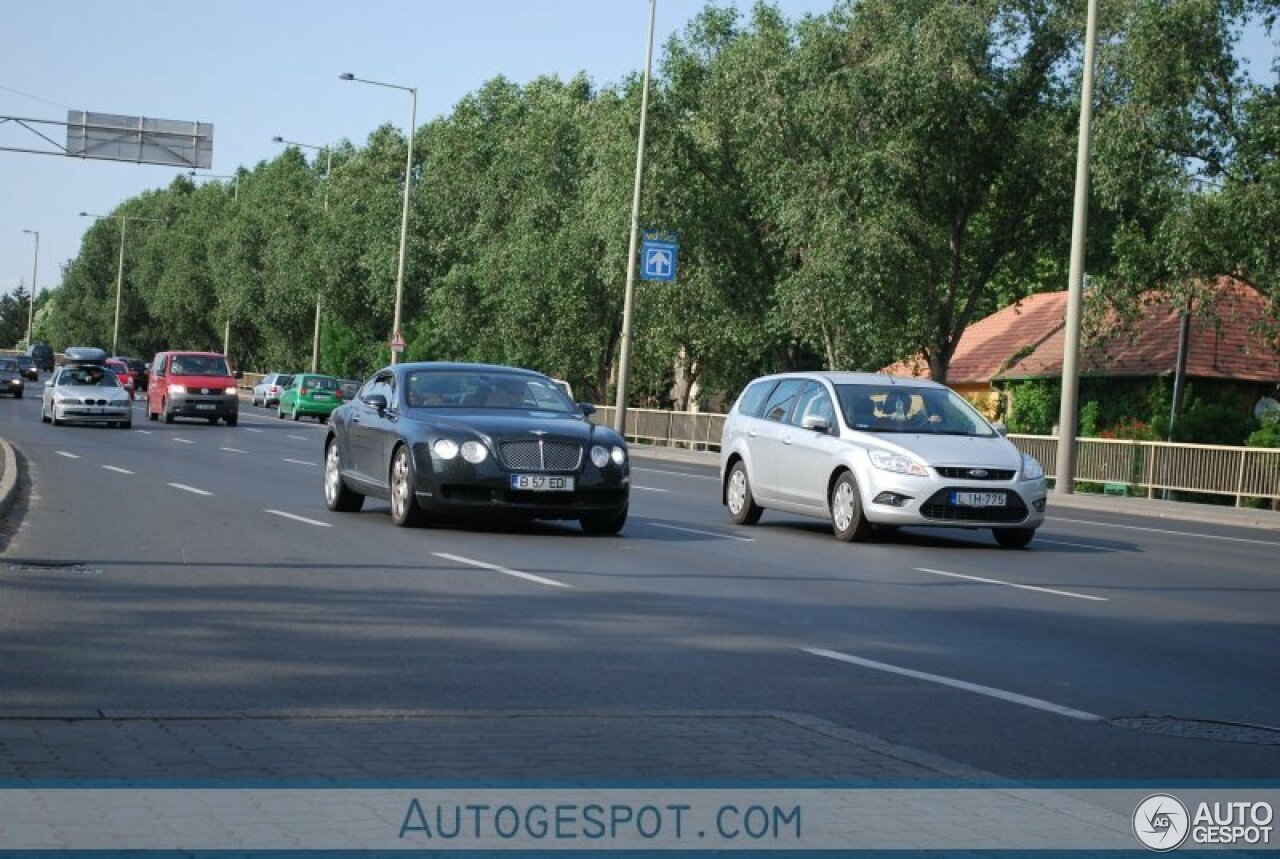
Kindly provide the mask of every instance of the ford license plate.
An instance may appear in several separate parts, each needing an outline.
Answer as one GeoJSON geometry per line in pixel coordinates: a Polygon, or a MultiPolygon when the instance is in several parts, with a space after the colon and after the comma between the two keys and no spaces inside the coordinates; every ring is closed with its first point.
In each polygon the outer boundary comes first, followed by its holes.
{"type": "Polygon", "coordinates": [[[518,474],[511,474],[510,479],[511,490],[539,492],[563,492],[574,491],[574,478],[570,476],[561,476],[518,474]]]}
{"type": "Polygon", "coordinates": [[[951,497],[951,505],[978,508],[982,507],[1002,507],[1007,505],[1007,498],[1004,493],[994,492],[952,492],[951,497]]]}

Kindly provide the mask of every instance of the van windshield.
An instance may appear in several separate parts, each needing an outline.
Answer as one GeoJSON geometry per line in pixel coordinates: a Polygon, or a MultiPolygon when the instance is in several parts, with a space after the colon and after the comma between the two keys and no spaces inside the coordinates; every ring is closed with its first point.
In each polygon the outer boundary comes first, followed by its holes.
{"type": "Polygon", "coordinates": [[[231,376],[225,358],[221,356],[179,355],[173,357],[170,367],[170,374],[175,375],[204,376],[231,376]]]}

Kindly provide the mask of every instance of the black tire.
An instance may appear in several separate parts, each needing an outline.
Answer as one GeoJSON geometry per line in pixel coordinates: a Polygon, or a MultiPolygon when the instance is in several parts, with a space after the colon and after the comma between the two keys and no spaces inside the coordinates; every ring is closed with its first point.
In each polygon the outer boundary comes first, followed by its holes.
{"type": "Polygon", "coordinates": [[[64,422],[56,417],[56,413],[51,410],[50,418],[53,426],[63,426],[64,422]]]}
{"type": "Polygon", "coordinates": [[[150,421],[157,421],[159,417],[158,413],[151,412],[148,403],[147,412],[147,419],[150,421]]]}
{"type": "Polygon", "coordinates": [[[215,416],[207,419],[210,425],[217,425],[219,418],[215,416]]]}
{"type": "Polygon", "coordinates": [[[276,413],[277,418],[281,420],[285,419],[285,414],[281,405],[277,405],[277,415],[276,413]]]}
{"type": "Polygon", "coordinates": [[[851,472],[845,472],[837,480],[832,488],[829,499],[829,508],[831,512],[833,533],[838,540],[845,542],[854,542],[866,540],[871,534],[873,529],[863,512],[860,494],[855,480],[851,472]]]}
{"type": "Polygon", "coordinates": [[[623,507],[620,511],[614,512],[590,514],[579,518],[580,525],[586,534],[594,536],[609,536],[618,534],[625,524],[628,514],[628,507],[623,507]]]}
{"type": "Polygon", "coordinates": [[[172,424],[174,421],[174,414],[170,411],[167,400],[163,400],[161,406],[163,414],[163,422],[166,424],[172,424]]]}
{"type": "Polygon", "coordinates": [[[414,491],[414,469],[408,446],[400,445],[393,454],[389,468],[389,483],[392,521],[397,525],[403,527],[412,527],[425,524],[426,516],[416,499],[414,491]]]}
{"type": "Polygon", "coordinates": [[[126,430],[132,430],[132,421],[131,419],[127,421],[121,422],[120,427],[126,430]]]}
{"type": "Polygon", "coordinates": [[[21,391],[16,391],[13,395],[14,399],[19,399],[23,397],[23,392],[21,391]]]}
{"type": "Polygon", "coordinates": [[[226,424],[229,427],[233,427],[237,426],[238,420],[238,415],[233,415],[225,418],[226,424]]]}
{"type": "Polygon", "coordinates": [[[336,438],[332,437],[328,441],[326,447],[325,474],[325,498],[327,509],[336,512],[358,512],[363,506],[365,496],[348,488],[341,475],[340,450],[336,438]]]}
{"type": "Polygon", "coordinates": [[[1004,548],[1013,549],[1025,548],[1034,538],[1036,528],[996,528],[992,530],[997,544],[1004,548]]]}
{"type": "Polygon", "coordinates": [[[42,404],[41,411],[41,419],[42,423],[50,423],[50,416],[46,415],[42,404]]]}
{"type": "Polygon", "coordinates": [[[301,416],[296,406],[292,412],[291,417],[292,421],[297,422],[301,420],[301,416]]]}
{"type": "Polygon", "coordinates": [[[254,408],[259,406],[259,401],[256,397],[252,397],[254,398],[251,398],[251,404],[254,408]]]}
{"type": "Polygon", "coordinates": [[[726,480],[725,498],[732,520],[737,524],[754,525],[759,521],[764,509],[755,502],[744,462],[738,461],[732,467],[726,480]]]}

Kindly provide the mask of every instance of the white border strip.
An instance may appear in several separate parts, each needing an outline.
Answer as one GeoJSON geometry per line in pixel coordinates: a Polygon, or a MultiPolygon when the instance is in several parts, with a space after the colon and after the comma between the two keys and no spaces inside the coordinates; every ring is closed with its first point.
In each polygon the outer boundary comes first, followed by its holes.
{"type": "Polygon", "coordinates": [[[1020,584],[1012,582],[927,568],[913,568],[918,572],[972,581],[985,584],[998,585],[1019,589],[1093,601],[1109,601],[1109,598],[1049,588],[1020,584]]]}
{"type": "Polygon", "coordinates": [[[975,693],[1032,708],[1083,721],[1102,721],[1104,717],[1044,700],[978,684],[862,658],[839,652],[818,648],[800,647],[799,649],[809,654],[871,669],[895,674],[975,693]]]}
{"type": "Polygon", "coordinates": [[[187,492],[203,496],[210,496],[214,493],[187,485],[178,483],[168,483],[169,486],[187,492]]]}
{"type": "Polygon", "coordinates": [[[654,527],[700,535],[745,542],[754,542],[754,538],[745,537],[696,529],[654,522],[648,523],[654,527]]]}
{"type": "MultiPolygon", "coordinates": [[[[1124,529],[1186,537],[1280,547],[1280,541],[1271,541],[1175,530],[1087,520],[1081,520],[1050,515],[1053,521],[1094,526],[1124,529]]],[[[1225,525],[1225,527],[1247,528],[1247,525],[1225,525]]],[[[1139,513],[1123,515],[1144,515],[1139,513]]]]}
{"type": "Polygon", "coordinates": [[[553,587],[568,588],[572,586],[562,582],[547,578],[460,556],[446,553],[434,552],[433,556],[446,560],[485,569],[506,575],[553,587]]]}
{"type": "Polygon", "coordinates": [[[295,521],[320,527],[332,527],[331,523],[329,523],[274,509],[265,509],[265,512],[295,521]]]}

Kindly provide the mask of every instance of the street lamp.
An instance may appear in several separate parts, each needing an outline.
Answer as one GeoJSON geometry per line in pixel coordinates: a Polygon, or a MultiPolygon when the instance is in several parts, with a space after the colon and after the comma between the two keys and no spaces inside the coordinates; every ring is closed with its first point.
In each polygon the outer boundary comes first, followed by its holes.
{"type": "Polygon", "coordinates": [[[630,230],[627,276],[624,295],[624,316],[620,341],[619,371],[617,384],[614,429],[625,438],[625,431],[634,304],[634,297],[637,261],[639,222],[649,87],[656,8],[656,0],[650,0],[650,12],[645,67],[643,79],[641,106],[630,230]]]}
{"type": "MultiPolygon", "coordinates": [[[[416,118],[417,88],[358,78],[348,71],[339,75],[340,80],[358,82],[410,92],[411,98],[411,118],[409,127],[402,216],[393,326],[393,342],[401,336],[401,319],[403,295],[403,285],[406,262],[406,251],[414,137],[416,118]]],[[[398,353],[393,345],[391,352],[391,361],[393,365],[397,363],[398,353]]]]}
{"type": "Polygon", "coordinates": [[[230,180],[233,188],[233,200],[238,201],[239,174],[222,174],[200,173],[193,169],[188,171],[187,175],[193,178],[216,179],[223,179],[230,180]]]}
{"type": "MultiPolygon", "coordinates": [[[[329,194],[328,183],[332,166],[332,147],[327,147],[287,140],[277,135],[272,138],[272,142],[292,146],[326,152],[325,192],[324,197],[324,210],[327,215],[329,194]]],[[[312,374],[318,372],[319,343],[321,314],[321,297],[318,292],[316,301],[311,369],[312,374]]]]}
{"type": "Polygon", "coordinates": [[[114,326],[111,355],[118,355],[118,341],[122,288],[124,257],[127,225],[129,221],[153,222],[160,223],[164,219],[119,215],[109,216],[90,213],[82,211],[79,216],[98,219],[119,220],[121,225],[115,304],[114,326]]]}
{"type": "Polygon", "coordinates": [[[33,235],[35,240],[33,264],[33,272],[31,286],[31,292],[29,304],[29,314],[26,340],[28,347],[31,345],[33,333],[34,300],[36,293],[36,287],[38,267],[39,241],[39,232],[34,230],[23,230],[24,233],[33,235]]]}

